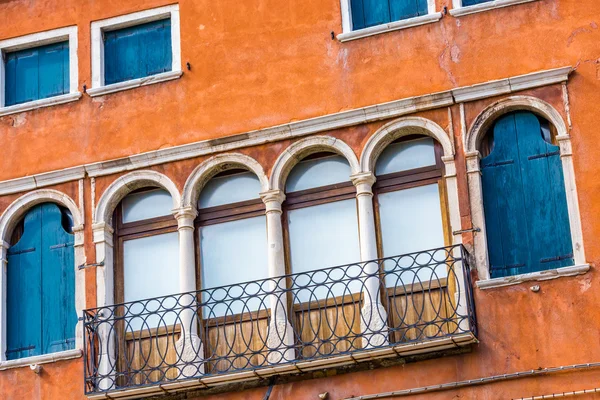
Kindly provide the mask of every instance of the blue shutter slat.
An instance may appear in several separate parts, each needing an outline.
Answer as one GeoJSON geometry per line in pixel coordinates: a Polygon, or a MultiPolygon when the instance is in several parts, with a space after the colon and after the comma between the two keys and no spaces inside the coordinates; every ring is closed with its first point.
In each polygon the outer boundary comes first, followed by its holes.
{"type": "Polygon", "coordinates": [[[39,55],[37,49],[20,52],[17,58],[16,79],[16,104],[39,99],[39,55]]]}
{"type": "Polygon", "coordinates": [[[5,105],[8,106],[12,105],[16,103],[16,69],[17,59],[12,54],[8,54],[6,58],[5,69],[5,105]]]}
{"type": "Polygon", "coordinates": [[[427,13],[427,4],[426,0],[389,0],[390,6],[390,15],[391,21],[396,21],[413,17],[419,16],[427,13]]]}
{"type": "Polygon", "coordinates": [[[67,350],[74,348],[74,341],[75,325],[77,321],[76,312],[74,308],[74,262],[73,235],[65,232],[62,226],[62,215],[60,209],[54,204],[43,204],[42,209],[42,245],[41,249],[42,267],[42,281],[43,349],[44,353],[49,353],[67,350]]]}
{"type": "Polygon", "coordinates": [[[62,45],[63,65],[63,94],[66,94],[70,92],[70,61],[69,56],[70,58],[68,42],[67,42],[62,45]]]}
{"type": "Polygon", "coordinates": [[[365,26],[368,27],[378,25],[385,23],[390,22],[390,7],[389,0],[363,0],[364,8],[364,12],[365,26]]]}
{"type": "Polygon", "coordinates": [[[41,266],[41,237],[40,233],[41,221],[41,209],[37,206],[27,214],[24,221],[24,232],[20,241],[8,250],[8,260],[7,275],[8,281],[7,292],[7,349],[6,356],[9,360],[38,355],[42,354],[41,299],[42,295],[41,266]]]}
{"type": "Polygon", "coordinates": [[[366,27],[365,22],[364,11],[363,0],[351,0],[351,4],[352,26],[353,30],[362,29],[366,27]]]}
{"type": "Polygon", "coordinates": [[[170,20],[161,20],[105,33],[104,47],[105,51],[105,85],[153,75],[171,70],[172,61],[171,38],[171,27],[170,20]]]}
{"type": "Polygon", "coordinates": [[[45,98],[65,94],[64,88],[65,74],[64,72],[65,66],[64,54],[65,50],[62,44],[58,44],[45,47],[39,50],[39,94],[38,98],[45,98]]]}

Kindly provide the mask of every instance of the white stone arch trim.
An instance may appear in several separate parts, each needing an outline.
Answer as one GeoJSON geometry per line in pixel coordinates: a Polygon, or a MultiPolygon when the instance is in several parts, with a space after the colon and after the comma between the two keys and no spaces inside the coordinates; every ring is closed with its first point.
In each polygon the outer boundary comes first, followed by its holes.
{"type": "Polygon", "coordinates": [[[328,136],[314,136],[297,141],[288,147],[278,158],[274,164],[269,183],[271,190],[284,190],[285,186],[285,182],[292,168],[300,161],[308,155],[323,151],[333,152],[346,158],[351,168],[351,176],[360,173],[360,165],[357,157],[353,150],[345,142],[340,139],[328,136]]]}
{"type": "MultiPolygon", "coordinates": [[[[5,361],[7,316],[6,304],[7,266],[8,262],[7,253],[10,237],[17,224],[31,208],[42,203],[54,203],[65,207],[72,213],[74,224],[73,230],[74,238],[75,300],[76,315],[80,318],[85,307],[85,277],[84,270],[80,270],[78,267],[85,264],[83,214],[75,202],[67,194],[51,189],[40,189],[28,193],[18,198],[6,208],[0,217],[0,367],[4,363],[16,366],[32,364],[27,358],[13,361],[5,361]]],[[[76,351],[80,352],[83,348],[83,335],[82,322],[78,321],[76,328],[76,351]]],[[[64,352],[33,357],[40,362],[44,362],[48,358],[61,358],[61,354],[64,353],[65,358],[73,358],[73,351],[64,352]]]]}
{"type": "Polygon", "coordinates": [[[261,186],[261,192],[266,192],[269,188],[268,180],[263,168],[254,158],[240,153],[226,153],[214,156],[201,163],[192,173],[188,178],[184,186],[182,201],[182,206],[196,209],[200,193],[207,182],[213,177],[219,173],[226,170],[238,168],[247,170],[254,173],[259,179],[261,186]]]}
{"type": "MultiPolygon", "coordinates": [[[[510,112],[521,110],[527,110],[545,118],[554,126],[557,132],[557,140],[559,145],[564,177],[571,234],[576,267],[587,265],[585,255],[579,205],[572,154],[571,138],[563,117],[552,105],[538,98],[530,96],[511,96],[493,103],[481,112],[475,119],[464,139],[464,143],[471,210],[473,226],[481,230],[474,235],[474,256],[480,280],[490,280],[489,265],[481,178],[479,144],[487,132],[498,118],[510,112]]],[[[526,277],[522,278],[508,277],[500,280],[510,279],[517,283],[532,277],[526,277]]],[[[560,276],[562,271],[558,271],[554,276],[560,276]]],[[[508,284],[506,281],[498,284],[508,284]]],[[[548,276],[547,270],[543,275],[548,276]]]]}
{"type": "Polygon", "coordinates": [[[447,132],[436,123],[428,119],[420,117],[405,117],[389,122],[377,130],[366,143],[360,159],[360,164],[362,172],[374,172],[375,162],[385,148],[394,141],[404,136],[418,134],[428,136],[439,142],[442,146],[445,157],[452,157],[454,160],[454,146],[452,140],[447,132]]]}
{"type": "Polygon", "coordinates": [[[112,183],[109,186],[102,195],[97,204],[94,216],[94,224],[100,224],[104,223],[110,226],[112,221],[112,215],[115,208],[125,196],[134,190],[145,187],[159,187],[169,192],[173,201],[173,209],[179,209],[181,202],[181,196],[179,191],[173,181],[165,175],[155,171],[149,170],[142,170],[129,173],[118,178],[112,183]]]}

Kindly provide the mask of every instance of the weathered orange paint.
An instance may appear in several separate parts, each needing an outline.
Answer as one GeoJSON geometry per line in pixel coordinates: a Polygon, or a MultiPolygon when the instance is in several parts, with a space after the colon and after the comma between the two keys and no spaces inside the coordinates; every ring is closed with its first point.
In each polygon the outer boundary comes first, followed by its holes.
{"type": "MultiPolygon", "coordinates": [[[[577,67],[568,82],[574,160],[587,260],[594,266],[600,262],[600,201],[598,127],[600,123],[600,19],[597,0],[543,0],[458,18],[447,15],[439,22],[344,43],[331,39],[330,32],[341,33],[340,0],[221,0],[180,0],[182,61],[192,66],[181,79],[91,99],[87,94],[76,102],[0,118],[0,181],[208,139],[212,139],[360,107],[563,66],[577,67]]],[[[316,399],[319,393],[330,392],[330,400],[547,367],[600,361],[600,277],[594,268],[586,275],[539,283],[543,290],[533,294],[528,283],[487,291],[475,290],[480,339],[472,352],[398,366],[277,385],[270,399],[316,399]]],[[[90,21],[173,3],[165,0],[94,1],[90,0],[0,0],[0,40],[70,25],[79,26],[79,88],[91,85],[90,50],[90,21]]],[[[40,376],[25,368],[0,371],[0,398],[42,400],[83,399],[83,361],[79,359],[44,365],[40,376]]],[[[411,399],[493,399],[516,398],[600,387],[600,369],[502,382],[404,398],[411,399]]],[[[451,122],[447,107],[414,114],[431,119],[454,134],[462,227],[471,228],[471,221],[459,106],[451,106],[451,122]]],[[[95,179],[96,197],[91,199],[91,179],[84,181],[85,225],[85,250],[88,263],[96,262],[90,206],[121,173],[95,179]]],[[[388,120],[321,133],[345,140],[359,156],[368,138],[388,120]]],[[[268,175],[277,158],[295,139],[237,150],[258,160],[268,175]]],[[[168,175],[181,191],[190,173],[208,156],[148,168],[168,175]]],[[[560,84],[519,93],[538,97],[554,106],[567,121],[560,84]]],[[[465,103],[465,114],[468,127],[482,110],[504,96],[465,103]]],[[[263,399],[266,388],[211,396],[206,399],[253,400],[263,399]]],[[[96,269],[86,269],[86,301],[89,308],[96,305],[96,269]]],[[[51,187],[79,201],[77,181],[51,187]]],[[[24,193],[0,196],[0,211],[24,193]]],[[[451,0],[436,0],[437,9],[451,8],[451,0]]],[[[472,233],[463,236],[465,244],[472,244],[472,233]]]]}

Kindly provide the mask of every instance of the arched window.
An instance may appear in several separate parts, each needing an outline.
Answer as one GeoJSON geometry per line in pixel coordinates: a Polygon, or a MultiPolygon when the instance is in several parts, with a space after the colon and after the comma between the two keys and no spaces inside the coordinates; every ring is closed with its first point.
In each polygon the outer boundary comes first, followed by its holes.
{"type": "Polygon", "coordinates": [[[347,160],[341,156],[321,153],[304,159],[293,168],[287,179],[285,206],[289,247],[289,261],[292,273],[311,271],[316,269],[352,263],[360,260],[355,188],[350,181],[351,170],[347,160]]]}
{"type": "Polygon", "coordinates": [[[387,146],[377,160],[375,170],[377,180],[374,186],[378,220],[380,253],[380,257],[388,257],[444,247],[448,244],[447,211],[444,206],[445,193],[443,181],[443,166],[441,160],[441,146],[431,138],[419,136],[408,136],[387,146]]]}
{"type": "MultiPolygon", "coordinates": [[[[259,196],[261,189],[260,181],[254,173],[238,169],[224,172],[212,178],[201,191],[198,203],[199,214],[197,220],[200,251],[201,288],[214,288],[244,282],[268,278],[266,222],[264,205],[259,196]]],[[[236,301],[209,308],[208,313],[204,318],[212,318],[252,311],[265,307],[257,298],[255,302],[244,300],[236,301]]],[[[219,292],[213,292],[214,301],[219,300],[219,292]]],[[[223,298],[228,296],[222,291],[223,298]]],[[[236,296],[231,291],[229,295],[236,296]]]]}
{"type": "MultiPolygon", "coordinates": [[[[170,194],[162,189],[149,188],[136,191],[125,197],[117,208],[115,217],[116,223],[115,233],[116,237],[116,285],[115,296],[118,303],[135,301],[178,293],[179,289],[179,252],[177,222],[172,213],[172,199],[170,194]]],[[[156,315],[147,316],[144,311],[153,311],[146,308],[154,306],[140,303],[131,305],[126,311],[136,317],[126,318],[126,331],[150,330],[175,324],[175,315],[156,315]]]]}
{"type": "Polygon", "coordinates": [[[508,114],[499,119],[485,137],[480,150],[482,154],[481,166],[483,198],[491,278],[526,273],[574,265],[573,252],[563,173],[559,148],[554,143],[553,129],[547,121],[530,112],[521,111],[508,114]]]}
{"type": "Polygon", "coordinates": [[[10,360],[68,350],[75,348],[75,328],[77,321],[77,315],[75,307],[75,276],[74,253],[73,218],[68,210],[51,203],[44,203],[31,208],[12,234],[11,246],[8,251],[7,281],[7,342],[6,359],[10,360]]]}

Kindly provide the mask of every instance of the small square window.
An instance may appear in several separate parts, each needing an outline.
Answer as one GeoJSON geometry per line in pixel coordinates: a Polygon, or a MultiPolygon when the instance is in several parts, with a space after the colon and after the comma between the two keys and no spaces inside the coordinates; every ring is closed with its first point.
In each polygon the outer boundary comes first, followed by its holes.
{"type": "Polygon", "coordinates": [[[172,5],[112,18],[92,23],[92,88],[88,90],[88,94],[95,96],[177,78],[181,76],[181,70],[179,34],[179,5],[172,5]]]}
{"type": "Polygon", "coordinates": [[[78,82],[77,65],[77,27],[69,27],[19,37],[0,41],[0,52],[2,56],[0,64],[0,115],[23,111],[34,108],[63,103],[69,101],[77,100],[81,95],[77,91],[78,82]]]}

